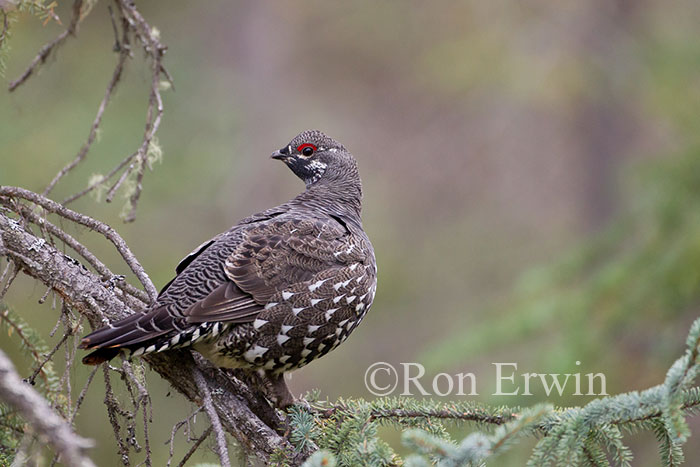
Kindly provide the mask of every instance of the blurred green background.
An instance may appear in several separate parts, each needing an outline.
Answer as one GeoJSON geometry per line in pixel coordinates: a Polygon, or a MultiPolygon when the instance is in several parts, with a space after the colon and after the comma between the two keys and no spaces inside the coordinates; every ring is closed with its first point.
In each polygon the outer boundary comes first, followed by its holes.
{"type": "MultiPolygon", "coordinates": [[[[370,315],[341,349],[293,374],[290,385],[296,395],[317,387],[325,397],[372,397],[363,384],[364,371],[375,361],[423,363],[430,375],[473,371],[479,379],[479,400],[492,404],[529,405],[546,398],[541,390],[531,397],[494,397],[494,362],[518,362],[518,373],[603,372],[609,393],[642,389],[662,382],[666,370],[683,349],[684,337],[700,303],[700,38],[700,3],[688,0],[670,3],[644,0],[437,2],[397,1],[190,2],[175,0],[138,4],[168,47],[165,63],[174,79],[176,89],[164,92],[165,113],[158,138],[165,155],[146,178],[135,224],[123,224],[119,217],[125,199],[108,204],[85,198],[71,207],[114,225],[138,256],[158,288],[168,281],[178,260],[194,247],[250,213],[281,203],[302,190],[304,185],[268,155],[303,129],[318,128],[343,142],[359,160],[365,189],[364,224],[376,249],[380,286],[370,315]]],[[[82,146],[116,61],[107,4],[99,2],[79,30],[41,70],[15,92],[0,91],[0,183],[40,191],[82,146]]],[[[137,50],[105,115],[100,134],[86,161],[59,184],[52,196],[59,200],[87,186],[91,174],[105,173],[136,148],[142,138],[150,75],[137,50]]],[[[149,376],[155,418],[151,436],[155,465],[165,464],[171,427],[194,409],[155,375],[149,376]]],[[[63,29],[27,16],[13,26],[5,83],[19,75],[43,44],[63,29]]],[[[93,457],[101,465],[116,465],[117,456],[97,380],[78,418],[78,431],[99,441],[93,457]]],[[[58,313],[36,303],[45,290],[23,276],[6,301],[48,338],[58,313]]],[[[636,465],[658,465],[652,434],[630,435],[636,465]]],[[[122,274],[127,270],[107,244],[83,229],[70,229],[122,274]]],[[[21,370],[29,371],[15,341],[4,334],[0,343],[21,370]]],[[[527,444],[499,459],[502,465],[523,465],[527,444]]],[[[78,392],[88,372],[78,365],[71,370],[71,385],[78,392]]],[[[686,447],[688,465],[700,465],[700,450],[692,439],[686,447]]],[[[582,405],[590,397],[549,397],[556,405],[582,405]]],[[[71,14],[63,1],[57,10],[66,25],[71,14]]],[[[387,429],[386,438],[400,451],[398,434],[387,429]]],[[[189,447],[180,436],[176,452],[181,456],[189,447]]],[[[213,461],[216,455],[203,451],[196,459],[213,461]]],[[[690,420],[696,437],[700,431],[700,419],[690,420]]],[[[455,429],[457,439],[468,430],[455,429]]]]}

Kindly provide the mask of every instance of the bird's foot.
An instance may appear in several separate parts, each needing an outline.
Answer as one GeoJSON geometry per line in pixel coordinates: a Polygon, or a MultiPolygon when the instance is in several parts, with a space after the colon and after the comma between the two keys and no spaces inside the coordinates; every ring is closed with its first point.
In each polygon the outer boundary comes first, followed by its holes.
{"type": "Polygon", "coordinates": [[[292,407],[297,407],[306,411],[310,413],[312,413],[314,410],[310,403],[304,398],[299,398],[294,400],[292,404],[286,408],[288,410],[292,407]]]}
{"type": "Polygon", "coordinates": [[[295,399],[287,387],[283,374],[278,374],[266,373],[265,378],[268,383],[268,397],[275,406],[281,410],[285,410],[296,402],[295,399]]]}

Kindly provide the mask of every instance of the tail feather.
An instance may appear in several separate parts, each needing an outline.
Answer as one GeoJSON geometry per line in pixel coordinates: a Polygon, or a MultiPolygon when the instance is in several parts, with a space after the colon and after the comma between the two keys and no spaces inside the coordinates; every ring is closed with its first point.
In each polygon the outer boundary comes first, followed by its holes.
{"type": "Polygon", "coordinates": [[[94,348],[120,346],[124,346],[138,343],[153,339],[176,329],[173,322],[175,320],[170,316],[166,307],[159,307],[147,313],[141,313],[135,314],[97,330],[82,339],[81,344],[81,348],[94,348]]]}
{"type": "Polygon", "coordinates": [[[82,359],[82,363],[88,365],[97,365],[110,360],[117,356],[121,350],[117,348],[105,348],[103,349],[99,349],[89,354],[82,359]]]}
{"type": "Polygon", "coordinates": [[[85,337],[81,340],[80,348],[95,350],[83,359],[83,363],[93,365],[113,359],[122,349],[133,351],[142,346],[148,347],[162,340],[163,336],[176,329],[172,318],[165,307],[159,307],[147,313],[138,313],[96,330],[85,337]]]}
{"type": "Polygon", "coordinates": [[[210,335],[217,335],[225,326],[220,323],[200,323],[194,324],[182,322],[179,326],[174,322],[178,319],[170,316],[165,307],[159,307],[147,313],[134,314],[126,318],[96,330],[83,338],[79,347],[94,351],[83,358],[82,363],[89,365],[96,365],[110,360],[118,355],[120,351],[124,350],[128,351],[131,357],[153,352],[158,352],[171,348],[188,346],[210,335]]]}

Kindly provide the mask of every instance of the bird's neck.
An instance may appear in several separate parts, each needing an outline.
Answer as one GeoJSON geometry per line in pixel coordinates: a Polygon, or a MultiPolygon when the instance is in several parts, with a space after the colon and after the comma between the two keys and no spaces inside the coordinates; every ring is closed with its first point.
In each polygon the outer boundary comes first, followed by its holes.
{"type": "Polygon", "coordinates": [[[362,189],[361,183],[359,177],[356,178],[340,180],[328,179],[322,179],[315,183],[308,186],[306,190],[295,198],[295,200],[307,206],[317,209],[326,214],[340,217],[361,227],[361,211],[362,189]]]}

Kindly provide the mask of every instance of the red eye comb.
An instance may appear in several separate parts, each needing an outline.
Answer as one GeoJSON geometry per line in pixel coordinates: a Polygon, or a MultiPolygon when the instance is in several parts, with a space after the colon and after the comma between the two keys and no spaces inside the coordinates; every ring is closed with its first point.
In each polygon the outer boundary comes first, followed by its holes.
{"type": "Polygon", "coordinates": [[[304,149],[308,147],[312,149],[315,152],[317,149],[318,148],[314,145],[310,143],[305,143],[303,144],[302,144],[297,147],[297,151],[301,153],[304,149]]]}

